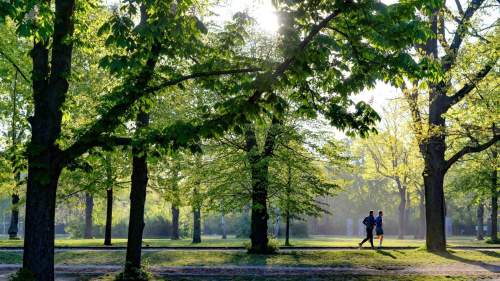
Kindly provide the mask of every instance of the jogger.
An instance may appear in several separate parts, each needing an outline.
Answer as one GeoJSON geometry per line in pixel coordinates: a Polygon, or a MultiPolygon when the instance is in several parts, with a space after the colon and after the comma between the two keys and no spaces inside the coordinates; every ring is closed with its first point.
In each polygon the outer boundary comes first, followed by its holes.
{"type": "Polygon", "coordinates": [[[375,225],[374,211],[372,209],[369,213],[369,217],[368,215],[363,221],[363,223],[366,227],[366,237],[362,242],[358,244],[359,246],[360,249],[366,241],[369,241],[372,249],[374,248],[373,241],[373,229],[375,225]]]}

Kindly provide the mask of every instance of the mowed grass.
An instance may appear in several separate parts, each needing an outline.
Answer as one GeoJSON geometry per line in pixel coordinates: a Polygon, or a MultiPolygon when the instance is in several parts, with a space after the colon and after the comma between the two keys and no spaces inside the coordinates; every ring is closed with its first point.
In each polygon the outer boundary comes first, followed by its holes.
{"type": "MultiPolygon", "coordinates": [[[[208,247],[212,246],[225,247],[242,246],[250,240],[231,237],[227,239],[222,239],[218,236],[203,236],[201,244],[192,244],[190,238],[178,240],[162,239],[143,239],[143,247],[158,247],[181,246],[188,247],[192,246],[203,247],[208,247]]],[[[356,237],[334,236],[312,236],[309,238],[298,238],[291,241],[293,246],[328,247],[349,247],[356,246],[361,239],[356,237]]],[[[60,238],[55,241],[56,246],[65,247],[90,247],[103,246],[103,239],[76,239],[60,238]]],[[[487,248],[488,247],[499,247],[500,245],[496,244],[489,244],[484,241],[478,241],[473,237],[450,237],[448,240],[448,246],[474,246],[487,248]]],[[[420,247],[424,246],[425,241],[408,238],[403,240],[389,236],[384,239],[384,246],[389,247],[401,246],[420,247]]],[[[18,247],[23,245],[23,240],[16,240],[0,239],[0,247],[18,247]]],[[[113,240],[113,246],[126,246],[127,239],[118,238],[113,240]]],[[[281,238],[279,242],[282,247],[284,242],[281,238]]]]}
{"type": "MultiPolygon", "coordinates": [[[[168,277],[168,279],[157,278],[152,280],[157,281],[161,281],[165,280],[172,281],[302,281],[306,280],[311,281],[333,281],[331,280],[340,281],[385,281],[389,280],[394,281],[473,281],[480,280],[484,281],[493,279],[487,277],[461,276],[418,276],[414,275],[398,276],[352,276],[347,275],[337,276],[339,275],[326,277],[314,276],[309,275],[305,278],[303,277],[267,277],[249,276],[213,277],[168,277]]],[[[112,281],[114,276],[112,275],[102,277],[89,279],[93,281],[112,281]]]]}
{"type": "MultiPolygon", "coordinates": [[[[380,268],[395,266],[444,265],[457,263],[482,264],[500,264],[500,250],[453,250],[446,254],[437,254],[429,253],[423,250],[389,250],[373,251],[369,250],[339,251],[304,251],[282,252],[275,255],[249,255],[241,251],[235,252],[187,250],[176,250],[174,251],[148,251],[143,253],[143,261],[146,265],[155,266],[217,266],[228,265],[243,266],[247,265],[321,267],[337,266],[364,266],[380,268]]],[[[125,251],[96,251],[86,250],[84,251],[71,251],[57,252],[55,256],[55,264],[74,265],[90,264],[99,265],[119,265],[124,263],[125,251]]],[[[0,252],[0,263],[7,264],[22,263],[22,252],[0,252]]]]}

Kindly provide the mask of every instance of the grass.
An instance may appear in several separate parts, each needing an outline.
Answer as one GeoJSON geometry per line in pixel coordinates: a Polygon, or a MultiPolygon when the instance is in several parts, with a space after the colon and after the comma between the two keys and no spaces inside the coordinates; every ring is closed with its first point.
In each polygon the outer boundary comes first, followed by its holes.
{"type": "MultiPolygon", "coordinates": [[[[192,244],[190,239],[173,240],[167,239],[144,239],[143,242],[144,247],[171,246],[199,246],[203,247],[216,246],[224,247],[231,246],[242,246],[248,239],[241,239],[233,237],[224,240],[217,236],[203,236],[201,244],[192,244]]],[[[298,238],[291,241],[294,246],[314,246],[318,247],[331,246],[335,247],[352,246],[356,246],[360,239],[355,237],[335,236],[312,236],[309,238],[298,238]]],[[[68,247],[75,246],[83,247],[88,246],[103,246],[103,239],[74,239],[60,238],[55,241],[56,246],[68,247]]],[[[478,241],[471,237],[450,237],[448,240],[448,246],[475,246],[487,248],[490,247],[498,247],[498,244],[491,244],[484,241],[478,241]]],[[[425,244],[425,240],[420,240],[410,239],[400,240],[395,237],[387,236],[384,241],[384,246],[388,247],[395,246],[404,246],[421,247],[425,244]]],[[[23,245],[23,240],[14,240],[0,239],[0,247],[18,247],[23,245]]],[[[127,239],[113,239],[113,246],[126,246],[127,239]]],[[[280,246],[283,246],[284,241],[280,239],[280,246]]]]}
{"type": "MultiPolygon", "coordinates": [[[[304,251],[284,252],[274,255],[249,255],[243,252],[200,251],[192,250],[184,250],[180,251],[149,251],[143,253],[143,260],[145,264],[152,266],[200,266],[235,265],[295,266],[314,267],[337,266],[365,266],[372,267],[403,266],[434,265],[446,265],[460,262],[477,264],[484,263],[500,263],[500,251],[496,250],[481,251],[475,250],[461,250],[451,251],[445,255],[432,254],[422,250],[403,250],[371,251],[367,250],[357,251],[304,251]]],[[[123,264],[125,253],[121,251],[98,252],[88,250],[86,251],[68,251],[56,253],[55,258],[56,264],[74,265],[89,264],[101,265],[106,264],[123,264]]],[[[21,263],[23,255],[19,252],[0,252],[0,263],[21,263]]]]}
{"type": "MultiPolygon", "coordinates": [[[[488,280],[483,277],[457,276],[417,276],[413,275],[401,276],[390,276],[390,279],[386,276],[348,276],[321,277],[319,276],[307,276],[306,280],[311,281],[329,281],[333,280],[338,281],[385,281],[389,280],[395,281],[465,281],[488,280]]],[[[183,281],[303,281],[305,277],[261,277],[251,276],[237,277],[231,276],[233,277],[168,277],[168,279],[156,279],[154,280],[183,281]]],[[[114,276],[110,275],[108,276],[91,279],[97,281],[112,281],[114,276]]]]}

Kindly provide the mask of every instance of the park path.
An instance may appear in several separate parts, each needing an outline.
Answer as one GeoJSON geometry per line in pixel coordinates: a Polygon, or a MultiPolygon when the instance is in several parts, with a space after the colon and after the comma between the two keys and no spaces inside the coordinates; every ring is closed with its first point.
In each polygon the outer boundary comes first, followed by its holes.
{"type": "MultiPolygon", "coordinates": [[[[243,276],[290,277],[311,276],[324,277],[346,275],[363,275],[386,276],[404,275],[455,276],[479,276],[487,278],[490,280],[500,280],[500,263],[493,264],[489,264],[478,262],[477,264],[455,263],[457,264],[441,265],[413,266],[367,267],[356,266],[344,267],[296,267],[274,266],[195,266],[169,267],[150,267],[150,271],[157,275],[165,277],[220,277],[243,276]]],[[[72,278],[84,276],[96,276],[119,271],[123,268],[118,265],[56,265],[56,271],[58,276],[57,280],[77,280],[72,278]]],[[[0,280],[7,280],[9,274],[20,268],[19,264],[0,264],[0,280]]]]}

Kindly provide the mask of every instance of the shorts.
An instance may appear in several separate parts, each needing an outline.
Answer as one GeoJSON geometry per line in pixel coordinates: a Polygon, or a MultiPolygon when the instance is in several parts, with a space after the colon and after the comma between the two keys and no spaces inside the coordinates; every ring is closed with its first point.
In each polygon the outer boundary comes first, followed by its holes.
{"type": "Polygon", "coordinates": [[[376,228],[376,235],[379,236],[384,234],[383,229],[381,228],[376,228]]]}

